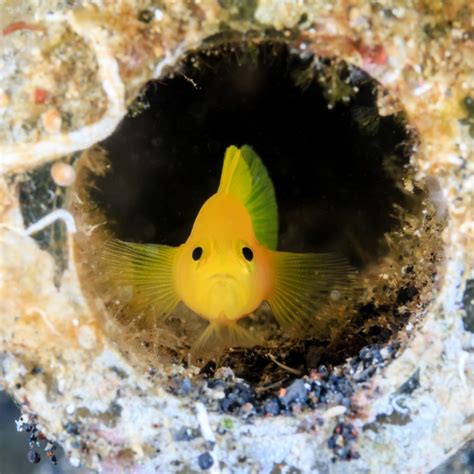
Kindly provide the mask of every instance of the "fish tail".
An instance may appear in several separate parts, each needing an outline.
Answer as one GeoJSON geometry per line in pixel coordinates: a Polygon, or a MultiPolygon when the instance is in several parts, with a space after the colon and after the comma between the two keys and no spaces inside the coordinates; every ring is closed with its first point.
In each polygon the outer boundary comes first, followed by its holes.
{"type": "Polygon", "coordinates": [[[261,342],[258,337],[237,323],[225,324],[220,324],[211,322],[192,346],[191,351],[194,354],[204,354],[211,353],[230,347],[247,347],[256,345],[261,342]]]}

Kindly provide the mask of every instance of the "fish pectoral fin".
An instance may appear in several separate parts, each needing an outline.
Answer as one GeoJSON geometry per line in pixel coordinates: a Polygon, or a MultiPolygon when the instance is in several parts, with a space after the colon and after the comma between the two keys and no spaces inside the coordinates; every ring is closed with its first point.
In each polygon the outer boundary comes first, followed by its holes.
{"type": "Polygon", "coordinates": [[[197,341],[192,345],[191,352],[195,354],[214,353],[229,347],[247,347],[259,344],[261,342],[259,338],[243,327],[236,322],[228,324],[220,324],[211,322],[199,337],[197,341]]]}
{"type": "Polygon", "coordinates": [[[351,297],[354,287],[355,271],[343,258],[333,254],[298,253],[280,252],[272,252],[275,272],[273,279],[273,287],[267,300],[279,324],[283,327],[295,327],[304,329],[315,324],[318,311],[324,306],[332,302],[340,302],[351,297]]]}
{"type": "Polygon", "coordinates": [[[129,289],[128,296],[123,303],[134,312],[145,312],[156,318],[164,318],[170,314],[179,302],[179,298],[174,287],[173,274],[173,269],[178,248],[164,245],[130,243],[118,240],[108,240],[104,246],[101,256],[105,278],[112,285],[129,289]]]}
{"type": "Polygon", "coordinates": [[[255,151],[248,144],[239,149],[235,146],[231,146],[226,149],[220,184],[218,192],[230,195],[239,200],[247,209],[251,218],[255,234],[260,243],[270,249],[276,249],[278,236],[278,213],[276,199],[273,184],[263,163],[255,151]]]}

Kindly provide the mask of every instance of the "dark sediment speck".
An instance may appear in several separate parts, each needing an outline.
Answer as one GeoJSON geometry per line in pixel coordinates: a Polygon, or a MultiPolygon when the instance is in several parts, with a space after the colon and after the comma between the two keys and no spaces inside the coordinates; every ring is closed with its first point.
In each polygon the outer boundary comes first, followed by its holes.
{"type": "Polygon", "coordinates": [[[253,403],[255,399],[255,393],[253,389],[247,384],[238,382],[232,387],[227,388],[225,391],[225,397],[220,402],[220,408],[225,412],[234,412],[241,407],[247,403],[253,403]]]}
{"type": "Polygon", "coordinates": [[[301,379],[296,379],[286,390],[280,398],[281,402],[286,406],[288,406],[294,402],[301,403],[305,403],[308,398],[308,393],[310,386],[305,380],[301,379]]]}
{"type": "Polygon", "coordinates": [[[463,324],[466,331],[474,332],[474,279],[466,281],[466,288],[463,297],[463,305],[466,313],[463,317],[463,324]]]}
{"type": "Polygon", "coordinates": [[[366,381],[374,375],[376,371],[376,367],[371,366],[361,372],[358,373],[354,375],[353,379],[357,382],[364,382],[366,381]]]}
{"type": "Polygon", "coordinates": [[[191,382],[188,378],[181,378],[177,376],[171,377],[169,388],[172,394],[180,396],[184,396],[189,394],[193,388],[193,384],[191,382]]]}
{"type": "Polygon", "coordinates": [[[71,422],[67,422],[64,426],[65,431],[69,434],[73,435],[77,435],[76,436],[80,434],[80,427],[78,423],[71,422]]]}
{"type": "MultiPolygon", "coordinates": [[[[255,386],[235,376],[229,368],[221,367],[215,371],[216,378],[208,378],[207,373],[202,373],[194,379],[192,385],[189,379],[170,378],[169,390],[175,394],[187,395],[206,404],[210,411],[227,413],[247,419],[256,416],[266,416],[289,415],[293,412],[331,405],[344,405],[350,413],[353,409],[352,398],[358,388],[358,384],[366,382],[380,367],[384,367],[387,361],[395,356],[397,345],[391,344],[383,348],[377,344],[364,347],[343,366],[334,368],[322,364],[316,369],[311,369],[307,375],[291,380],[289,375],[279,384],[270,384],[268,389],[263,385],[255,386]]],[[[187,432],[185,428],[176,436],[186,438],[187,432]]]]}
{"type": "Polygon", "coordinates": [[[143,10],[139,12],[138,17],[139,21],[143,22],[144,23],[149,23],[152,21],[153,17],[153,12],[152,12],[149,10],[143,10]]]}
{"type": "Polygon", "coordinates": [[[189,441],[199,436],[200,435],[199,430],[188,427],[181,427],[180,429],[175,432],[174,431],[173,437],[175,441],[189,441]]]}
{"type": "Polygon", "coordinates": [[[33,451],[29,451],[27,455],[27,458],[30,463],[36,464],[40,462],[41,461],[41,457],[38,452],[31,450],[33,451]]]}
{"type": "Polygon", "coordinates": [[[413,286],[408,286],[401,288],[398,292],[396,302],[402,305],[407,303],[413,300],[413,299],[418,293],[418,289],[413,286]]]}
{"type": "Polygon", "coordinates": [[[341,460],[349,461],[353,459],[357,459],[360,455],[353,449],[357,439],[357,433],[352,424],[348,423],[338,423],[334,429],[332,436],[328,439],[328,446],[333,452],[335,456],[332,461],[341,460]]]}
{"type": "Polygon", "coordinates": [[[265,414],[275,416],[279,414],[281,410],[280,405],[278,398],[274,397],[272,397],[265,402],[264,406],[265,414]]]}
{"type": "Polygon", "coordinates": [[[213,376],[216,370],[216,362],[212,360],[210,360],[202,367],[199,373],[199,374],[209,378],[213,376]]]}
{"type": "Polygon", "coordinates": [[[359,313],[361,316],[368,317],[375,317],[380,315],[381,313],[379,309],[377,308],[373,302],[369,302],[359,308],[359,313]]]}
{"type": "Polygon", "coordinates": [[[408,395],[410,394],[420,386],[420,370],[418,369],[409,377],[407,381],[403,383],[400,387],[397,392],[400,394],[404,394],[408,395]]]}
{"type": "Polygon", "coordinates": [[[212,456],[209,452],[206,452],[199,455],[198,460],[199,465],[202,470],[207,470],[211,468],[214,463],[214,460],[212,456]]]}

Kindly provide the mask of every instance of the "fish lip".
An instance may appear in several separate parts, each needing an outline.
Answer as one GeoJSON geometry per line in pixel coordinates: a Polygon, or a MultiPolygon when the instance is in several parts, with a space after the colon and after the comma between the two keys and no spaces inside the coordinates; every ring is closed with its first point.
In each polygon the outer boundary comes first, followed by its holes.
{"type": "Polygon", "coordinates": [[[237,280],[233,275],[226,273],[218,273],[220,274],[215,274],[210,277],[211,280],[226,280],[237,281],[237,280]]]}

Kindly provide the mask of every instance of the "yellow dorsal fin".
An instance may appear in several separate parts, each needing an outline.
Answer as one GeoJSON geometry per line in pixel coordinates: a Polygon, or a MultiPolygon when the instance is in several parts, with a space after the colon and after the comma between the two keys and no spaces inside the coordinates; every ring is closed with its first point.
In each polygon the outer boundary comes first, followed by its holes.
{"type": "Polygon", "coordinates": [[[274,188],[267,171],[260,158],[250,146],[245,145],[240,149],[235,146],[230,146],[226,150],[218,193],[228,194],[240,200],[247,209],[251,218],[255,234],[260,243],[270,249],[276,249],[278,238],[278,214],[274,188]]]}

